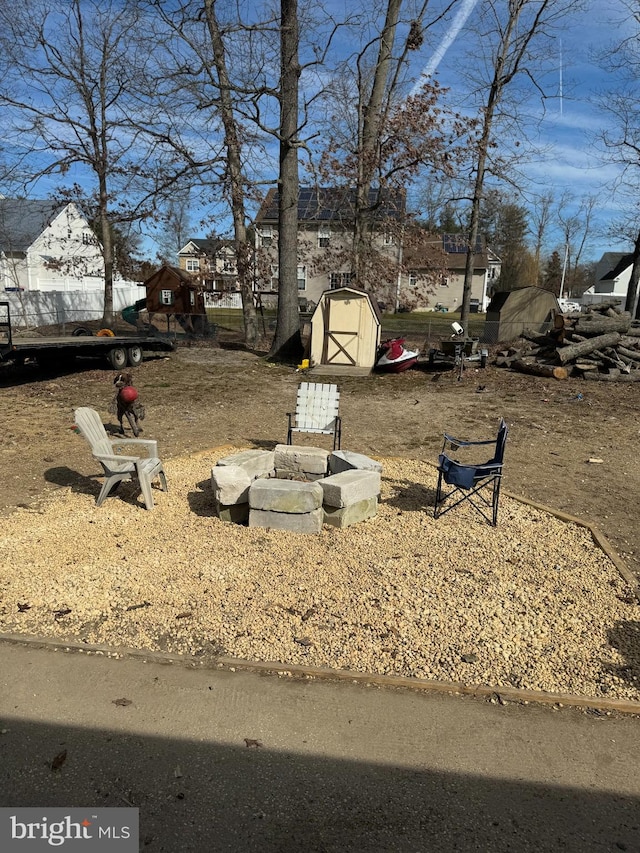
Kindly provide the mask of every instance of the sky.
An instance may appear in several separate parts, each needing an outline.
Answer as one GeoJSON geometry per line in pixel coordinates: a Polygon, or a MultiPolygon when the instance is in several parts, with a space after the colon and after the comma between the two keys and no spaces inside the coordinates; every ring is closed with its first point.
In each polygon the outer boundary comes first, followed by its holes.
{"type": "MultiPolygon", "coordinates": [[[[563,29],[557,33],[557,48],[549,57],[547,63],[547,89],[555,96],[546,100],[543,115],[539,98],[526,105],[531,115],[528,134],[545,151],[522,166],[526,184],[531,184],[538,191],[551,190],[557,199],[565,191],[572,193],[577,201],[590,194],[598,197],[594,220],[598,230],[586,248],[583,260],[596,260],[606,251],[628,251],[629,244],[617,242],[604,234],[607,225],[619,216],[621,203],[613,194],[613,186],[619,173],[616,167],[601,162],[593,138],[602,127],[604,119],[594,103],[595,96],[612,85],[594,57],[595,52],[621,38],[622,0],[591,0],[587,10],[574,13],[563,29]]],[[[466,47],[478,43],[478,8],[482,0],[459,0],[452,15],[435,25],[421,50],[412,52],[408,74],[412,80],[419,81],[421,73],[434,74],[443,86],[448,87],[450,101],[463,100],[465,94],[459,67],[466,47]]],[[[327,12],[334,11],[337,20],[354,11],[360,4],[366,9],[370,0],[324,0],[320,8],[327,12]]],[[[273,161],[267,180],[276,182],[277,150],[272,148],[273,161]]],[[[204,237],[206,229],[196,225],[200,217],[193,215],[193,237],[204,237]]],[[[446,0],[432,0],[427,14],[433,16],[438,7],[446,4],[446,0]]],[[[548,248],[562,248],[559,235],[551,236],[548,248]]],[[[224,219],[213,219],[217,232],[226,231],[224,219]]],[[[145,251],[154,255],[154,244],[148,240],[144,244],[145,251]]],[[[82,181],[82,176],[71,171],[69,179],[82,181]]],[[[43,195],[54,188],[41,185],[38,189],[43,195]]],[[[345,52],[353,50],[353,45],[346,42],[341,47],[345,52]]],[[[362,33],[363,41],[373,33],[362,33]]],[[[335,45],[340,46],[339,36],[335,45]]]]}
{"type": "MultiPolygon", "coordinates": [[[[626,242],[616,241],[604,233],[612,221],[619,217],[623,203],[612,191],[620,173],[619,167],[603,162],[595,139],[607,119],[597,107],[596,98],[613,85],[613,81],[599,65],[596,56],[598,51],[618,42],[625,30],[622,20],[625,12],[618,0],[593,0],[585,10],[574,13],[557,36],[557,53],[548,58],[547,91],[555,92],[555,97],[546,100],[543,116],[540,101],[533,102],[531,138],[545,150],[536,159],[523,166],[524,173],[542,190],[549,187],[557,198],[565,191],[577,197],[596,196],[598,200],[594,213],[594,225],[600,233],[595,234],[587,247],[588,259],[598,260],[604,251],[628,251],[632,247],[626,242]]],[[[479,0],[461,0],[457,17],[450,23],[443,25],[437,39],[438,47],[423,67],[423,73],[434,73],[441,84],[450,87],[453,95],[459,83],[456,70],[464,41],[474,38],[474,12],[479,0]]]]}

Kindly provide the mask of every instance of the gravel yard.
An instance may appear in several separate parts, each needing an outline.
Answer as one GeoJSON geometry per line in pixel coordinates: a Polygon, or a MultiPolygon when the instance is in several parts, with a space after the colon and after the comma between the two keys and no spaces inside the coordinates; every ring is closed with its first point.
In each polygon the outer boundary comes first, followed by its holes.
{"type": "Polygon", "coordinates": [[[434,522],[432,513],[436,474],[430,465],[408,459],[384,459],[381,501],[377,518],[341,530],[325,526],[320,535],[305,535],[225,524],[214,516],[208,475],[216,459],[233,451],[230,446],[171,459],[165,463],[170,492],[154,492],[157,506],[150,513],[142,509],[135,488],[125,485],[98,510],[93,503],[101,481],[87,476],[4,518],[0,543],[0,630],[208,657],[221,655],[496,686],[506,685],[600,697],[640,699],[640,609],[614,565],[593,541],[589,531],[502,496],[499,528],[492,528],[470,509],[457,510],[434,522]]]}

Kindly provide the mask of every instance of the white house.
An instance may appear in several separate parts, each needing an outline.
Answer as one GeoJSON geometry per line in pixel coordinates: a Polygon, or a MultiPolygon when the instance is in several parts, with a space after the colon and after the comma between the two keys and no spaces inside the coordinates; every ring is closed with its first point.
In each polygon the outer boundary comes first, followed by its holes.
{"type": "Polygon", "coordinates": [[[0,288],[9,291],[92,291],[104,289],[104,264],[101,247],[88,222],[74,203],[62,203],[49,200],[9,199],[0,199],[0,288]]]}
{"type": "Polygon", "coordinates": [[[585,291],[581,299],[582,305],[591,305],[609,301],[613,299],[620,299],[624,308],[633,265],[633,255],[628,253],[605,252],[596,266],[595,275],[595,283],[585,291]]]}
{"type": "MultiPolygon", "coordinates": [[[[102,248],[93,230],[76,204],[46,200],[0,198],[0,298],[9,300],[16,322],[35,324],[69,319],[86,320],[100,316],[103,309],[105,280],[102,248]]],[[[113,307],[118,311],[145,296],[145,288],[114,275],[113,307]]]]}

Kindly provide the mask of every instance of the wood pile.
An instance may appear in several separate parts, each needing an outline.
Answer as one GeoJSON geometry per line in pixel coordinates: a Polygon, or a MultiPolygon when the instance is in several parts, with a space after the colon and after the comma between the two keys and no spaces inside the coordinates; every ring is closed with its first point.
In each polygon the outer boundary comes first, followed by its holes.
{"type": "Polygon", "coordinates": [[[621,310],[618,301],[591,306],[585,313],[555,313],[552,327],[546,334],[524,331],[522,344],[497,353],[496,366],[508,367],[521,372],[564,380],[570,376],[579,376],[590,381],[640,381],[640,323],[631,319],[630,313],[621,310]]]}

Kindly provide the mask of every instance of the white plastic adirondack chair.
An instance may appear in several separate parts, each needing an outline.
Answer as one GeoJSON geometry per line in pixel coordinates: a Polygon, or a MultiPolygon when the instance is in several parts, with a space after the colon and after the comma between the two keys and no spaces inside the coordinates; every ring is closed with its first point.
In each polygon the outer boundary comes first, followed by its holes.
{"type": "Polygon", "coordinates": [[[298,389],[295,413],[287,413],[288,421],[287,444],[292,444],[292,433],[297,432],[313,433],[333,435],[334,439],[333,449],[340,449],[341,435],[341,418],[339,414],[339,392],[335,384],[301,383],[298,389]]]}
{"type": "Polygon", "coordinates": [[[106,479],[96,502],[97,507],[101,505],[111,490],[121,482],[137,478],[140,485],[146,509],[152,509],[154,504],[151,486],[153,480],[159,478],[162,490],[167,492],[167,482],[161,461],[158,457],[157,444],[156,440],[140,439],[124,439],[110,440],[98,411],[88,407],[82,407],[75,410],[75,423],[81,433],[90,444],[93,456],[102,466],[106,479]],[[148,456],[134,455],[130,456],[118,454],[116,447],[123,446],[134,450],[147,448],[148,456]]]}

